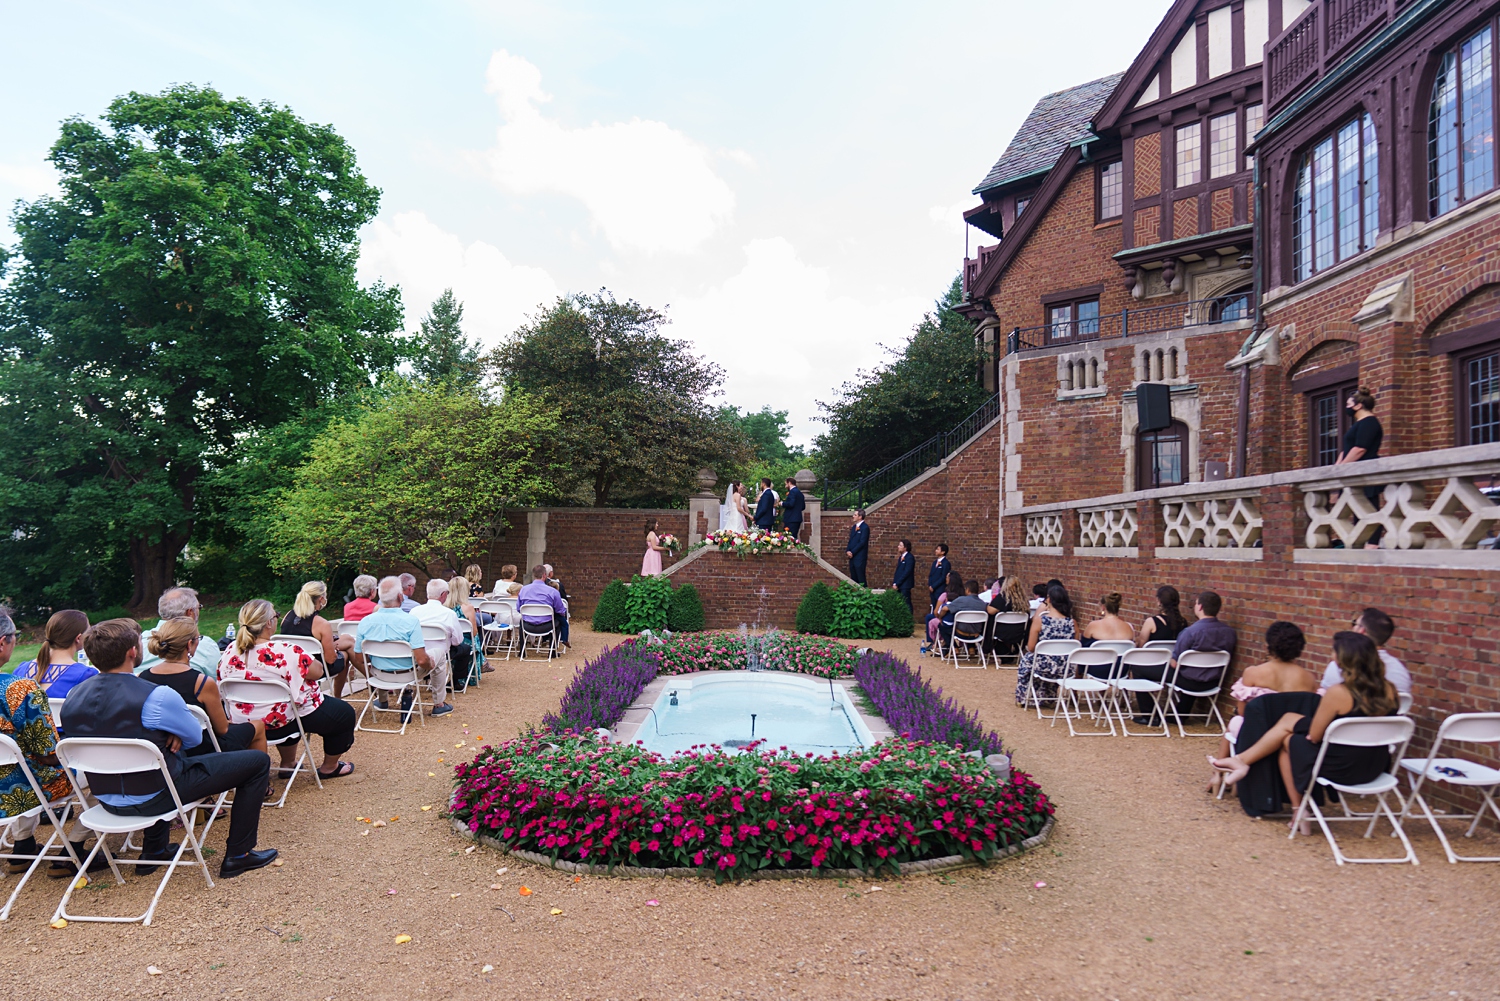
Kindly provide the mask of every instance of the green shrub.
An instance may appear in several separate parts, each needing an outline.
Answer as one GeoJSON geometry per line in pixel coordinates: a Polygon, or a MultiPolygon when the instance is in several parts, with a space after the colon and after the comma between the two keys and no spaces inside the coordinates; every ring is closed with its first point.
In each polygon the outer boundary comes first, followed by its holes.
{"type": "Polygon", "coordinates": [[[705,628],[705,615],[700,595],[692,583],[685,583],[671,592],[668,614],[668,629],[680,632],[699,632],[705,628]]]}
{"type": "Polygon", "coordinates": [[[595,610],[592,622],[592,631],[602,633],[616,633],[623,632],[627,614],[626,604],[628,591],[625,584],[617,578],[611,581],[602,593],[595,610]]]}
{"type": "Polygon", "coordinates": [[[818,581],[811,586],[799,606],[796,617],[796,627],[799,632],[820,635],[828,635],[833,616],[833,593],[824,582],[818,581]]]}
{"type": "Polygon", "coordinates": [[[850,582],[843,582],[833,593],[833,614],[829,629],[830,636],[847,639],[875,639],[884,637],[886,633],[886,622],[880,606],[879,596],[863,586],[850,582]]]}
{"type": "Polygon", "coordinates": [[[912,612],[899,592],[893,588],[887,588],[879,595],[880,605],[886,624],[886,637],[910,637],[914,630],[914,620],[912,612]]]}
{"type": "Polygon", "coordinates": [[[637,634],[646,629],[657,631],[666,628],[672,589],[670,579],[664,576],[656,575],[644,577],[635,575],[626,591],[626,620],[624,624],[624,633],[637,634]]]}

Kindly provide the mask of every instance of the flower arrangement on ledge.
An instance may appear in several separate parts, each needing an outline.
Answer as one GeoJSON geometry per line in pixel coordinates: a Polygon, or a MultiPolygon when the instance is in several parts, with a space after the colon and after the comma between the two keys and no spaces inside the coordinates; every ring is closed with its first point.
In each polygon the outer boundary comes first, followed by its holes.
{"type": "Polygon", "coordinates": [[[741,556],[759,555],[780,552],[804,552],[813,555],[813,550],[809,545],[802,543],[792,534],[781,530],[762,530],[757,528],[746,532],[723,529],[711,533],[690,548],[689,552],[712,546],[723,552],[729,552],[741,556]]]}
{"type": "Polygon", "coordinates": [[[1028,775],[1016,772],[1004,783],[982,761],[963,755],[962,748],[895,739],[858,753],[820,758],[791,756],[782,749],[729,754],[714,746],[667,759],[636,746],[601,744],[589,737],[538,733],[482,749],[473,762],[459,765],[451,813],[474,833],[495,837],[509,848],[535,851],[557,859],[602,865],[697,866],[721,879],[742,877],[760,869],[855,868],[867,871],[898,871],[901,862],[957,855],[982,862],[1039,832],[1055,808],[1028,775]]]}
{"type": "MultiPolygon", "coordinates": [[[[779,670],[805,674],[821,678],[841,678],[853,674],[858,657],[851,647],[835,640],[778,631],[753,637],[759,659],[770,670],[779,670]]],[[[699,671],[744,670],[747,662],[747,637],[727,632],[704,632],[692,634],[676,634],[665,644],[642,645],[644,652],[657,661],[659,674],[676,675],[699,671]]]]}

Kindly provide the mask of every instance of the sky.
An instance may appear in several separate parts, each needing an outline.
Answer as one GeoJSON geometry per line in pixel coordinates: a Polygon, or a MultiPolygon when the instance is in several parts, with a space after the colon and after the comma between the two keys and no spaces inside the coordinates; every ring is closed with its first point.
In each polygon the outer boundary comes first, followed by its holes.
{"type": "MultiPolygon", "coordinates": [[[[432,2],[428,4],[201,1],[189,6],[0,0],[0,54],[9,82],[0,111],[0,206],[56,190],[46,155],[65,117],[97,117],[117,95],[190,83],[289,107],[305,120],[331,125],[353,145],[365,176],[383,192],[380,213],[362,235],[360,276],[399,285],[411,329],[446,286],[465,304],[467,332],[493,346],[560,294],[606,289],[667,312],[670,335],[688,340],[725,371],[723,403],[790,411],[795,441],[806,443],[820,430],[816,401],[832,399],[841,384],[888,357],[957,274],[967,243],[959,213],[979,201],[971,194],[1039,96],[1125,68],[1167,8],[1166,0],[1126,5],[1087,0],[1066,5],[991,3],[432,2]]],[[[14,241],[8,223],[0,223],[0,244],[14,241]]]]}

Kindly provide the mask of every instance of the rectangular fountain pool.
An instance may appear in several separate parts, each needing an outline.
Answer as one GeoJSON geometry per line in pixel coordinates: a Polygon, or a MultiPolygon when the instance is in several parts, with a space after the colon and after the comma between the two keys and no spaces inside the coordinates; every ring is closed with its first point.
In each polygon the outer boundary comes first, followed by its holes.
{"type": "Polygon", "coordinates": [[[769,671],[709,672],[670,679],[635,736],[647,749],[669,756],[697,745],[717,744],[729,751],[754,739],[764,740],[762,751],[786,746],[791,752],[820,754],[845,753],[874,744],[873,737],[842,686],[802,675],[769,671]]]}

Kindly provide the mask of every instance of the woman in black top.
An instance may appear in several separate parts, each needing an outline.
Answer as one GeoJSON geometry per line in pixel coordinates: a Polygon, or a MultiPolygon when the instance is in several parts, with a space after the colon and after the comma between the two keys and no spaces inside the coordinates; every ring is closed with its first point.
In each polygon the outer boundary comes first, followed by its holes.
{"type": "MultiPolygon", "coordinates": [[[[188,705],[196,705],[206,713],[222,751],[268,750],[263,722],[230,723],[225,714],[217,682],[192,668],[189,662],[201,638],[195,619],[183,617],[163,620],[153,630],[149,642],[150,653],[162,658],[162,662],[139,674],[143,679],[175,690],[188,705]]],[[[205,737],[199,745],[186,753],[193,755],[215,752],[214,743],[205,737]]]]}
{"type": "Polygon", "coordinates": [[[1162,585],[1157,590],[1156,595],[1161,610],[1143,622],[1138,631],[1136,641],[1138,646],[1143,646],[1148,642],[1154,640],[1176,640],[1179,634],[1188,624],[1182,615],[1180,609],[1180,595],[1176,588],[1169,585],[1162,585]]]}
{"type": "MultiPolygon", "coordinates": [[[[1372,393],[1367,388],[1361,387],[1346,400],[1346,408],[1352,411],[1354,419],[1343,438],[1343,450],[1335,465],[1375,459],[1380,458],[1380,448],[1383,441],[1383,427],[1373,413],[1375,401],[1372,393]]],[[[1380,505],[1383,486],[1367,486],[1362,489],[1366,498],[1377,509],[1380,505]]],[[[1365,549],[1378,549],[1383,533],[1383,528],[1377,525],[1372,534],[1366,541],[1365,549]]]]}

